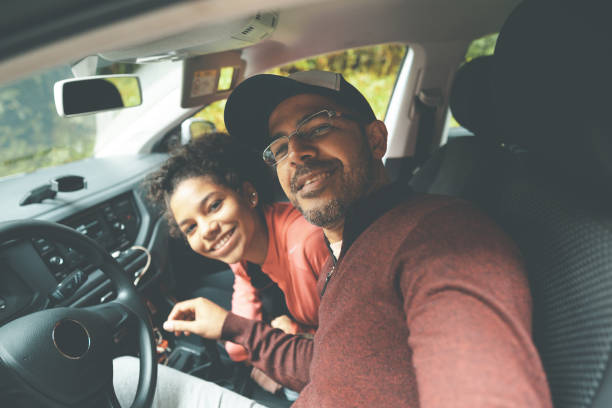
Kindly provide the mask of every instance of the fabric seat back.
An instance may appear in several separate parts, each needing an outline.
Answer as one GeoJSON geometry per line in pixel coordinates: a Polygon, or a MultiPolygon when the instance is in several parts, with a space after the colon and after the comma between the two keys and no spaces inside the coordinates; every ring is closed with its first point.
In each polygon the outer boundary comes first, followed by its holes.
{"type": "MultiPolygon", "coordinates": [[[[501,30],[494,57],[487,62],[490,75],[482,74],[481,67],[472,70],[472,79],[454,87],[451,107],[457,120],[475,133],[475,137],[453,142],[435,154],[410,181],[416,190],[455,195],[472,201],[489,213],[515,240],[525,259],[533,296],[533,335],[545,368],[555,408],[599,408],[612,406],[612,187],[612,123],[606,118],[612,109],[612,70],[609,26],[601,16],[607,14],[598,6],[605,2],[529,0],[518,6],[501,30]]],[[[469,63],[462,69],[470,73],[469,63]]]]}

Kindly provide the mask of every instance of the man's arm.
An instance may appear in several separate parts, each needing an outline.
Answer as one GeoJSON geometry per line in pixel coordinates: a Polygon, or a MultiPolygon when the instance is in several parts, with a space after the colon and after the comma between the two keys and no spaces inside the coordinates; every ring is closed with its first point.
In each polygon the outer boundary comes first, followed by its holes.
{"type": "Polygon", "coordinates": [[[229,313],[224,323],[222,333],[222,339],[231,341],[241,345],[247,350],[251,363],[279,383],[293,390],[300,391],[310,381],[309,372],[313,349],[313,340],[299,335],[286,334],[282,330],[273,328],[263,322],[246,319],[231,313],[229,313]]]}
{"type": "Polygon", "coordinates": [[[464,212],[448,209],[440,211],[435,215],[436,223],[424,221],[419,237],[428,236],[426,244],[420,247],[419,256],[406,257],[399,264],[400,284],[404,297],[406,320],[410,333],[408,341],[412,351],[421,408],[447,406],[472,408],[498,406],[511,407],[552,407],[545,374],[531,337],[531,301],[529,289],[520,257],[512,243],[489,221],[472,210],[463,208],[464,212]]]}
{"type": "Polygon", "coordinates": [[[487,300],[461,286],[447,286],[432,290],[430,295],[420,303],[418,312],[412,314],[407,320],[411,332],[409,343],[412,349],[420,402],[422,408],[449,406],[470,408],[498,406],[511,407],[550,407],[547,386],[537,354],[524,329],[518,329],[510,317],[487,300]]]}
{"type": "Polygon", "coordinates": [[[231,313],[205,298],[197,298],[177,303],[172,310],[163,326],[165,330],[174,332],[177,336],[183,333],[187,335],[193,333],[209,339],[221,339],[231,341],[245,347],[254,366],[258,367],[276,381],[294,390],[299,391],[309,382],[309,369],[312,356],[313,345],[312,340],[296,335],[286,334],[278,329],[274,329],[262,322],[246,319],[231,313]]]}

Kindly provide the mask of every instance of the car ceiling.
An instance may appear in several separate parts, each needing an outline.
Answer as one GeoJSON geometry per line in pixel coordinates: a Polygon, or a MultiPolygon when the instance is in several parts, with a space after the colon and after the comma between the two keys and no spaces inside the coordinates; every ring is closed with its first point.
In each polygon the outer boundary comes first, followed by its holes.
{"type": "Polygon", "coordinates": [[[90,54],[166,40],[172,36],[185,35],[206,25],[231,24],[265,10],[276,10],[279,15],[278,24],[273,34],[262,42],[247,48],[243,54],[248,61],[247,75],[294,60],[335,50],[385,42],[426,43],[466,42],[483,35],[498,31],[504,20],[519,0],[326,0],[262,0],[255,2],[248,0],[217,0],[195,1],[143,0],[122,1],[126,8],[124,13],[109,12],[92,22],[91,16],[101,2],[65,0],[53,2],[56,9],[52,14],[46,2],[29,0],[11,0],[0,3],[1,22],[19,22],[20,28],[3,24],[3,38],[0,42],[0,82],[6,82],[37,70],[80,59],[90,54]],[[81,19],[89,18],[87,27],[76,23],[81,19]],[[78,12],[68,13],[69,7],[78,5],[78,12]],[[18,44],[20,53],[13,52],[18,44]],[[135,5],[141,6],[136,12],[135,5]]]}

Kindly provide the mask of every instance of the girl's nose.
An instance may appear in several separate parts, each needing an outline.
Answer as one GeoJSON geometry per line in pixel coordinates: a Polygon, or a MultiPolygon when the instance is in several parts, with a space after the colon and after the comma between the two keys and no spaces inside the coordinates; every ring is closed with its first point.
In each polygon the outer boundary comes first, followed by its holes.
{"type": "Polygon", "coordinates": [[[206,240],[213,239],[220,230],[220,226],[218,222],[219,221],[213,220],[209,221],[203,221],[202,223],[202,227],[200,228],[201,234],[201,238],[206,240]]]}

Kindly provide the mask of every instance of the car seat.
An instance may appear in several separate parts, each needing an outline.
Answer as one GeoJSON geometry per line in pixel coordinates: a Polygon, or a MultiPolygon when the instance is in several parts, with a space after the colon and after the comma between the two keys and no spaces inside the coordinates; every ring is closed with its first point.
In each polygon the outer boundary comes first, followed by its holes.
{"type": "Polygon", "coordinates": [[[456,120],[465,128],[472,132],[473,136],[462,136],[449,139],[447,143],[435,152],[418,170],[409,181],[410,186],[416,191],[460,197],[471,201],[489,214],[497,207],[497,189],[499,185],[500,174],[503,170],[504,157],[508,154],[507,148],[499,139],[499,133],[496,129],[496,120],[492,105],[490,74],[492,67],[492,56],[477,58],[464,64],[456,73],[451,92],[450,107],[456,120]]]}
{"type": "MultiPolygon", "coordinates": [[[[461,159],[445,157],[452,149],[436,153],[429,162],[438,161],[437,170],[427,176],[434,183],[422,183],[420,171],[410,183],[416,186],[428,186],[426,190],[455,195],[474,201],[488,212],[513,238],[523,253],[533,294],[533,333],[550,385],[554,406],[558,408],[580,407],[595,408],[612,406],[612,369],[610,362],[612,347],[612,170],[612,125],[607,118],[611,110],[612,82],[612,66],[609,43],[612,38],[603,2],[590,1],[528,0],[517,7],[502,28],[494,56],[490,61],[490,101],[478,101],[479,106],[494,106],[495,128],[477,125],[490,122],[490,111],[483,117],[470,114],[471,124],[461,122],[477,134],[473,141],[461,141],[465,149],[454,149],[461,159]],[[482,155],[496,157],[493,162],[467,173],[466,180],[452,173],[454,168],[444,162],[478,160],[482,155]],[[436,180],[458,179],[456,184],[436,189],[436,180]],[[461,186],[478,186],[479,192],[461,186]],[[469,143],[478,144],[476,148],[469,148],[469,143]]],[[[487,96],[473,86],[488,86],[485,74],[479,76],[485,84],[473,85],[467,99],[487,96]]],[[[484,110],[466,110],[485,114],[484,110]]]]}
{"type": "Polygon", "coordinates": [[[494,61],[492,88],[495,109],[503,140],[523,146],[528,150],[505,183],[498,218],[518,243],[526,259],[534,298],[534,337],[545,367],[556,407],[612,407],[612,374],[610,364],[612,345],[612,206],[610,183],[612,179],[612,135],[609,122],[612,62],[609,43],[612,38],[604,2],[534,0],[522,3],[508,19],[499,35],[494,61]]]}

